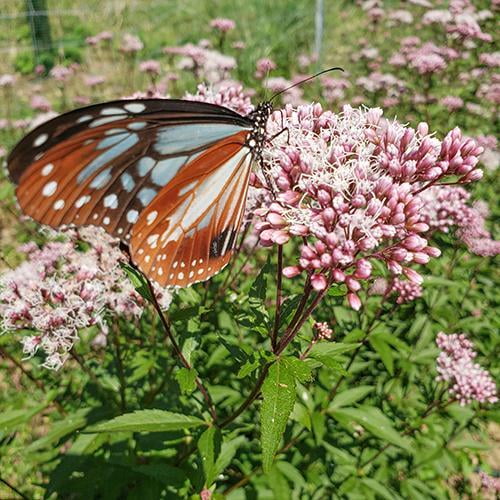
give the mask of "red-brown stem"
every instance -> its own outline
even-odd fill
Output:
[[[274,352],[276,348],[277,340],[279,329],[281,309],[282,295],[282,281],[283,259],[283,249],[282,245],[278,245],[277,270],[277,280],[276,303],[276,309],[274,321],[274,325],[271,337],[271,344],[273,352]]]
[[[278,344],[274,354],[280,355],[292,340],[293,340],[300,329],[318,305],[328,290],[326,286],[325,290],[319,291],[308,308],[304,312],[293,328],[289,328]]]
[[[147,281],[151,297],[151,301],[160,318],[166,336],[172,344],[174,352],[186,369],[191,370],[192,367],[183,354],[171,330],[170,325],[157,300],[154,289],[148,278],[144,275],[145,280]],[[214,404],[208,392],[201,382],[200,378],[196,375],[195,382],[196,386],[203,396],[207,405],[207,407],[214,422],[217,422],[217,416]]]
[[[249,395],[243,403],[228,417],[219,424],[220,429],[221,428],[225,427],[235,420],[239,415],[245,411],[258,396],[261,388],[264,382],[270,367],[269,363],[263,367],[254,387]]]

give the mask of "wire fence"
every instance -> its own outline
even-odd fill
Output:
[[[44,0],[0,0],[0,53],[7,53],[14,56],[22,52],[33,50],[36,54],[43,50],[56,51],[62,48],[79,46],[85,44],[85,36],[92,34],[93,20],[98,19],[100,25],[106,24],[113,27],[121,25],[121,14],[126,10],[130,18],[134,16],[134,12],[145,11],[153,3],[160,3],[156,0],[108,0],[101,2],[94,0],[90,0],[81,8],[51,8],[58,1]]]

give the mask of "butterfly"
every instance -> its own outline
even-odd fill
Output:
[[[22,212],[43,224],[53,227],[94,225],[100,227],[126,244],[132,261],[149,279],[161,286],[185,286],[210,278],[227,264],[233,252],[244,211],[252,162],[261,161],[266,135],[266,124],[273,107],[269,101],[262,103],[249,115],[243,116],[225,107],[207,103],[168,99],[141,99],[137,100],[119,100],[90,106],[64,113],[34,129],[15,146],[8,158],[7,165],[10,178],[16,185],[16,196]]]

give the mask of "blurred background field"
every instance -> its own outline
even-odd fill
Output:
[[[71,108],[139,93],[175,97],[195,93],[200,83],[218,89],[228,81],[240,83],[254,103],[313,72],[332,66],[342,66],[346,73],[334,73],[284,95],[281,103],[320,102],[325,108],[339,113],[345,104],[383,107],[385,116],[415,126],[425,120],[440,139],[455,126],[486,148],[482,159],[485,178],[469,188],[473,198],[488,203],[487,228],[493,240],[499,238],[498,170],[499,156],[498,145],[500,88],[498,30],[500,4],[484,0],[470,2],[475,16],[467,36],[449,30],[452,20],[432,20],[429,10],[449,11],[450,1],[377,1],[357,2],[353,0],[274,0],[163,1],[155,0],[46,0],[50,29],[50,47],[35,54],[28,12],[31,0],[0,1],[0,160],[4,159],[10,148],[35,124]],[[446,256],[429,267],[434,276],[425,292],[426,302],[439,303],[439,311],[427,312],[437,328],[470,328],[493,373],[498,373],[498,264],[493,257],[467,253],[465,243],[451,241],[446,234],[437,236]],[[0,475],[10,478],[32,497],[42,498],[42,484],[47,482],[48,471],[36,464],[48,463],[55,455],[41,447],[25,461],[18,448],[46,435],[52,424],[51,412],[40,414],[16,433],[17,448],[1,446]],[[33,222],[19,219],[12,184],[0,173],[0,209],[1,269],[14,268],[23,258],[16,249],[22,242],[45,240]],[[27,394],[39,401],[44,398],[42,388],[25,383],[33,369],[15,370],[23,353],[3,336],[0,345],[6,346],[0,369],[0,409],[12,401],[22,409]],[[498,469],[498,426],[492,421],[468,433],[473,439],[463,446],[463,471],[475,470],[468,494],[479,495],[480,482],[473,464],[485,463],[493,475]],[[436,476],[450,497],[460,499],[463,476],[445,477],[449,470],[460,469],[459,460],[446,456]],[[212,19],[231,18],[236,26],[226,31],[211,26]],[[58,384],[57,375],[42,375],[38,366],[34,369],[50,388]],[[85,385],[67,374],[66,387]],[[11,491],[0,486],[0,499],[9,498]],[[411,326],[415,313],[408,310],[404,319]],[[451,279],[461,283],[461,289],[448,288]],[[200,49],[204,60],[197,66]],[[57,443],[57,433],[51,437]]]

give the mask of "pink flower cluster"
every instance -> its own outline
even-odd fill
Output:
[[[22,338],[23,350],[28,358],[34,356],[40,349],[45,355],[43,366],[57,370],[64,364],[74,343],[78,340],[78,330],[97,325],[103,334],[107,333],[106,317],[110,315],[139,316],[142,311],[143,301],[118,265],[124,258],[116,243],[100,229],[91,227],[68,232],[69,239],[63,242],[51,241],[41,248],[30,242],[19,249],[26,255],[26,260],[16,269],[5,272],[0,278],[0,313],[3,319],[3,330],[30,330],[34,332]],[[81,251],[81,240],[93,244],[87,251]],[[161,297],[164,306],[168,305],[170,296],[166,291]]]
[[[485,490],[493,492],[498,493],[500,492],[500,477],[495,477],[488,474],[483,471],[480,471],[481,485]]]
[[[251,102],[250,97],[243,89],[242,85],[238,82],[224,81],[209,87],[203,84],[198,85],[197,94],[185,94],[184,98],[188,100],[206,102],[226,107],[235,111],[242,115],[246,115],[253,111],[254,107]]]
[[[437,230],[447,233],[455,228],[456,234],[466,245],[471,252],[481,256],[493,256],[500,253],[500,241],[493,240],[486,226],[486,219],[488,215],[488,208],[481,201],[469,206],[470,195],[465,189],[455,186],[433,186],[421,194],[423,205],[421,211],[421,221],[428,225],[431,231]]]
[[[160,75],[161,67],[159,62],[155,60],[146,60],[148,61],[144,61],[139,64],[139,70],[144,73],[147,73],[154,76]]]
[[[477,354],[473,348],[472,342],[463,334],[453,334],[447,335],[441,331],[437,336],[436,343],[441,352],[437,359],[437,367],[438,375],[437,380],[449,383],[449,393],[462,405],[469,404],[473,401],[493,403],[498,401],[496,386],[488,371],[484,369],[478,364],[473,362]]]
[[[200,45],[188,44],[177,47],[167,47],[162,50],[166,54],[176,56],[182,56],[178,64],[179,69],[192,71],[197,80],[204,80],[210,83],[214,83],[219,82],[228,78],[229,74],[236,66],[236,61],[233,57],[225,55],[206,46]]]
[[[124,53],[134,54],[134,53],[138,52],[144,48],[144,45],[140,38],[134,35],[130,34],[125,34],[122,39],[122,43],[120,49]]]
[[[383,262],[392,275],[404,274],[412,283],[421,284],[422,278],[411,266],[415,264],[425,264],[441,253],[429,245],[425,235],[430,226],[421,220],[422,194],[432,185],[448,175],[458,175],[461,183],[481,178],[481,171],[475,167],[482,149],[455,129],[441,141],[429,135],[427,124],[420,124],[416,130],[383,118],[381,109],[354,109],[346,105],[340,115],[325,111],[317,104],[284,109],[273,113],[268,124],[268,133],[272,135],[285,129],[264,152],[264,158],[273,182],[274,202],[255,211],[260,219],[255,225],[263,246],[283,245],[292,238],[299,238],[303,242],[298,263],[284,269],[284,276],[292,277],[304,272],[309,275],[314,289],[323,290],[334,282],[345,283],[348,289],[348,302],[357,310],[362,305],[357,293],[362,288],[362,282],[371,279],[374,259]]]
[[[105,41],[109,41],[113,38],[113,34],[112,33],[107,31],[103,31],[95,35],[87,37],[84,41],[90,46],[96,46],[100,44],[101,42]]]
[[[262,58],[257,61],[256,66],[255,78],[261,79],[267,76],[272,70],[276,69],[277,65],[272,59],[266,58]]]
[[[68,67],[60,65],[55,65],[50,71],[50,76],[59,82],[64,83],[68,81],[70,77],[74,75],[74,70],[72,67]]]
[[[408,280],[402,280],[396,276],[392,281],[390,291],[391,293],[395,293],[397,295],[396,300],[396,304],[401,304],[410,302],[422,296],[423,290],[421,284]]]
[[[223,33],[227,33],[227,32],[235,29],[236,25],[236,24],[233,20],[225,18],[215,18],[210,22],[210,26],[214,29]]]
[[[315,338],[319,340],[329,340],[331,339],[333,335],[333,331],[330,327],[327,322],[315,322],[313,326],[315,331]]]

